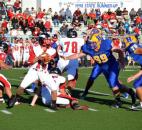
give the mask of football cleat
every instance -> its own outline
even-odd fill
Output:
[[[58,108],[56,102],[51,102],[51,104],[49,106],[50,109],[54,110],[58,110]]]
[[[8,104],[8,108],[12,108],[18,100],[17,101],[17,96],[15,95],[14,97],[14,95],[9,99]]]
[[[116,103],[110,106],[113,108],[121,108],[122,106],[122,102],[120,101],[116,101]]]
[[[20,105],[21,103],[17,101],[16,101],[14,105]]]
[[[130,89],[129,91],[130,97],[131,95],[132,105],[135,105],[136,101],[136,94],[133,89]]]
[[[56,104],[52,104],[48,107],[53,110],[58,110],[58,108]]]
[[[87,93],[82,93],[84,94],[80,95],[80,99],[85,100]]]
[[[136,105],[132,105],[130,109],[134,111],[141,111],[142,110],[142,106],[141,105],[137,105],[136,107]]]

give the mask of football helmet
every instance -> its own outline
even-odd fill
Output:
[[[102,35],[102,34],[101,30],[97,28],[93,28],[90,33],[90,35]]]
[[[137,43],[137,40],[135,36],[133,35],[129,36],[128,36],[123,39],[123,42],[126,48],[132,43]]]
[[[3,52],[7,53],[9,47],[7,43],[3,43],[0,45],[0,49],[1,48]]]
[[[41,35],[40,33],[38,40],[40,45],[43,45],[45,42],[45,40],[50,38],[50,35],[47,33],[42,33]]]
[[[77,32],[72,28],[73,29],[69,29],[67,33],[67,37],[70,38],[76,38],[77,36]]]
[[[102,37],[101,33],[99,29],[94,29],[90,32],[89,41],[91,42],[91,46],[95,48],[93,49],[97,48],[100,48],[100,44],[101,44]],[[94,45],[93,46],[93,44],[94,44]]]

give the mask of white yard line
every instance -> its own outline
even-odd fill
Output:
[[[112,94],[105,93],[94,91],[89,91],[90,93],[103,95],[106,96],[110,96]],[[74,88],[77,90],[84,91],[84,89],[78,88]]]
[[[10,115],[13,113],[7,110],[0,110],[1,112],[5,114]]]
[[[47,108],[43,110],[51,113],[57,112],[51,109]]]
[[[95,111],[93,112],[99,111],[99,110],[92,108],[88,108],[89,111]]]

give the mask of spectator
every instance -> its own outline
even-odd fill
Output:
[[[87,25],[87,19],[88,15],[86,7],[83,14],[83,19],[84,25]]]
[[[115,12],[116,12],[116,16],[118,19],[122,19],[122,12],[120,8],[121,7],[118,7]]]
[[[122,12],[122,13],[124,17],[124,19],[129,19],[128,12],[128,11],[125,7]]]
[[[36,12],[34,8],[35,7],[32,7],[30,13],[30,14],[34,19],[36,16]]]
[[[82,19],[82,13],[79,8],[76,10],[75,11],[73,14],[73,18],[75,18],[75,17],[80,21],[82,21],[83,17]]]
[[[63,23],[63,24],[60,29],[61,30],[59,30],[62,37],[66,37],[67,36],[68,28],[68,24]]]
[[[129,15],[131,19],[132,22],[136,16],[137,13],[134,9],[133,7],[129,13]]]
[[[41,31],[39,27],[36,26],[34,29],[34,31],[32,33],[34,37],[38,37],[40,33],[40,31]]]
[[[22,12],[29,16],[30,15],[30,11],[29,8],[26,8],[24,12]]]
[[[127,34],[130,34],[130,29],[129,31],[130,25],[128,21],[129,20],[125,20],[124,25],[125,30]]]
[[[66,20],[67,22],[71,22],[72,20],[72,14],[70,9],[68,8],[70,7],[68,7],[65,12]]]
[[[40,7],[38,10],[37,16],[36,14],[36,18],[41,20],[45,15],[45,9],[42,11]]]
[[[102,20],[109,20],[109,16],[107,12],[105,11],[102,15]]]
[[[140,7],[137,12],[137,15],[141,17],[142,20],[142,9]]]
[[[111,32],[109,30],[109,26],[107,20],[103,20],[101,25],[103,30],[108,33]]]
[[[123,26],[120,26],[118,29],[118,31],[119,35],[123,35],[121,36],[125,35],[125,30]]]
[[[14,6],[12,5],[14,4],[11,0],[9,0],[5,3],[7,8],[8,9]]]
[[[45,32],[45,29],[44,24],[42,20],[38,20],[38,22],[36,22],[36,26],[39,28],[41,28],[39,29],[43,32]]]
[[[12,7],[7,10],[8,20],[11,20],[12,19],[14,15],[13,8]]]
[[[14,8],[14,12],[17,13],[17,11],[21,11],[20,12],[22,11],[21,6],[21,1],[20,0],[16,0],[14,3],[13,8]]]
[[[88,16],[93,20],[97,19],[96,18],[96,13],[94,9],[93,9],[89,12]]]
[[[44,26],[47,32],[52,32],[52,21],[49,21],[51,20],[47,18],[45,23]]]
[[[81,22],[79,18],[80,17],[75,17],[77,16],[73,17],[72,25],[76,27],[74,28],[77,28],[81,26]]]
[[[100,20],[101,16],[101,12],[100,9],[96,9],[95,12],[96,10],[96,19],[99,20]]]
[[[47,11],[47,17],[50,19],[52,19],[53,13],[52,8],[49,8]]]
[[[8,31],[8,22],[5,18],[1,25],[1,28],[5,28],[6,30],[6,34]]]
[[[59,12],[60,22],[61,24],[65,19],[65,11],[63,7]]]
[[[23,31],[24,33],[25,34],[27,30],[28,24],[27,20],[26,20],[21,17],[19,20],[19,25]]]
[[[93,25],[94,27],[94,23],[95,24],[93,19],[91,19],[93,18],[88,16],[87,21],[87,26],[89,27]]]
[[[53,20],[54,26],[57,27],[59,26],[59,16],[57,12],[55,12],[52,18]]]

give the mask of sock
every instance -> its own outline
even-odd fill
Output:
[[[89,90],[92,86],[94,82],[94,80],[89,79],[87,82],[86,86],[85,91],[84,91],[82,96],[86,96],[87,95]]]
[[[142,102],[140,102],[140,106],[142,107]]]
[[[31,88],[33,90],[35,90],[36,86],[36,84],[34,83],[32,83]]]
[[[0,101],[3,101],[4,100],[3,97],[0,97]]]

